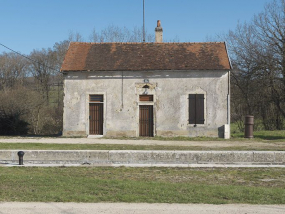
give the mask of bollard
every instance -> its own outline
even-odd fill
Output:
[[[25,153],[22,151],[20,151],[17,153],[19,157],[19,165],[23,165],[23,157]]]
[[[253,130],[254,120],[254,116],[248,115],[246,115],[245,118],[245,133],[244,137],[247,138],[253,138]]]

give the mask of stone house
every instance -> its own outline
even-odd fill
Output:
[[[126,136],[130,137],[145,136],[193,136],[229,137],[230,111],[230,71],[231,67],[225,43],[162,43],[162,29],[159,25],[156,29],[156,43],[83,43],[75,42],[70,44],[61,69],[64,76],[64,99],[63,136],[100,136],[115,137]]]

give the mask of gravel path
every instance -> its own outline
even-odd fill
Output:
[[[0,138],[0,143],[45,143],[68,144],[117,144],[140,145],[159,145],[174,146],[172,145],[179,146],[192,146],[214,148],[240,147],[259,148],[261,149],[269,147],[278,150],[285,149],[285,142],[261,142],[249,140],[241,141],[170,141],[148,140],[127,140],[109,139],[87,138],[36,138],[24,137],[22,138]]]
[[[130,204],[128,203],[40,203],[34,202],[30,203],[18,202],[5,202],[0,204],[0,214],[29,214],[33,213],[42,214],[78,214],[76,213],[85,214],[89,213],[100,214],[163,214],[190,214],[247,214],[281,214],[285,213],[285,205],[243,205],[245,204],[237,205],[218,205],[196,204],[157,204],[135,203]]]

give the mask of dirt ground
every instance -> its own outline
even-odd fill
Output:
[[[112,214],[172,214],[174,213],[179,214],[187,214],[191,213],[196,214],[269,214],[281,214],[285,213],[285,205],[249,205],[239,204],[219,205],[197,204],[163,204],[127,203],[57,203],[42,203],[34,202],[30,203],[18,202],[5,202],[0,204],[0,213],[11,214],[19,214],[17,213],[26,214],[34,213],[43,214],[62,214],[66,213],[71,214],[76,214],[78,213],[83,214],[92,213],[101,214],[105,213]]]
[[[113,139],[87,138],[49,138],[27,137],[20,137],[6,138],[0,137],[0,143],[45,143],[50,144],[48,143],[63,144],[116,144],[139,145],[153,145],[176,146],[188,146],[199,147],[216,148],[214,149],[221,148],[228,148],[232,149],[235,147],[240,150],[247,148],[255,150],[265,150],[268,148],[271,150],[285,150],[285,142],[267,141],[262,141],[250,140],[250,139],[242,141],[171,141],[149,140],[135,140],[127,139],[129,140]]]

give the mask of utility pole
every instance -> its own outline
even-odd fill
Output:
[[[145,42],[145,1],[143,0],[143,42]]]

